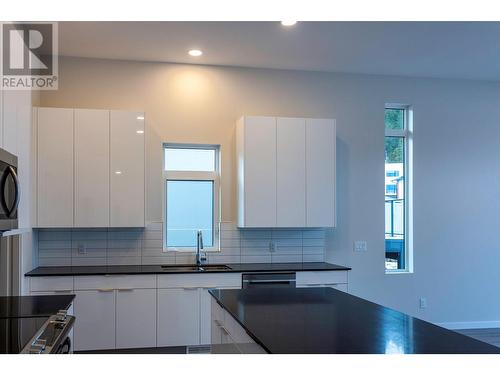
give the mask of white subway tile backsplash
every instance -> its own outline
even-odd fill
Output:
[[[271,255],[242,255],[241,258],[241,263],[271,263],[272,260]]]
[[[324,260],[324,254],[308,254],[304,253],[303,256],[303,262],[323,262]]]
[[[292,255],[288,254],[284,255],[278,254],[273,253],[271,257],[272,257],[272,262],[275,263],[301,263],[302,261],[302,254]]]
[[[123,257],[121,256],[117,257],[113,256],[106,259],[108,265],[140,265],[141,263],[141,257],[139,256],[132,257],[132,256]]]
[[[156,256],[142,256],[142,264],[147,265],[156,265],[161,264],[159,265],[168,264],[175,264],[175,256],[162,256],[164,257]]]
[[[71,257],[67,257],[51,258],[48,257],[44,258],[39,258],[38,262],[38,266],[42,267],[47,266],[71,266]]]
[[[50,229],[38,230],[38,264],[43,265],[85,265],[128,264],[189,264],[195,261],[193,252],[163,252],[163,223],[159,222],[147,223],[146,228]],[[282,262],[315,262],[324,260],[325,229],[238,229],[235,223],[223,222],[220,227],[220,252],[207,252],[209,263]],[[270,251],[270,241],[276,244],[275,252]],[[78,246],[85,246],[84,254],[78,252]]]
[[[209,254],[208,259],[210,264],[221,264],[240,263],[241,261],[241,256],[239,255],[229,255]]]
[[[102,265],[106,265],[106,257],[101,257],[93,258],[89,257],[87,258],[83,257],[81,258],[72,258],[71,261],[71,265],[74,266],[91,266]]]

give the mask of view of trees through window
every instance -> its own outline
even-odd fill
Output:
[[[385,266],[387,270],[391,270],[406,269],[405,226],[405,212],[406,208],[405,203],[405,149],[406,145],[405,138],[405,129],[406,109],[400,108],[385,108],[385,128],[386,132],[385,143],[385,249],[386,257]]]

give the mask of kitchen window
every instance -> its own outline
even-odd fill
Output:
[[[413,268],[412,259],[412,191],[411,187],[412,179],[412,137],[413,133],[412,124],[412,111],[410,107],[403,105],[393,105],[386,105],[385,112],[385,269],[387,273],[396,272],[411,272]]]
[[[196,247],[198,229],[202,231],[204,247],[204,251],[219,251],[219,229],[220,217],[219,198],[220,194],[219,187],[219,146],[209,145],[164,144],[164,170],[163,174],[164,208],[164,251],[193,251]]]

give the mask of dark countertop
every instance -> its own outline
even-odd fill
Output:
[[[0,354],[18,354],[47,320],[49,316],[53,315],[62,309],[68,309],[75,296],[73,295],[49,295],[45,296],[24,296],[0,297]]]
[[[274,289],[209,290],[224,309],[232,315],[245,329],[249,335],[269,353],[316,353],[367,354],[402,353],[427,354],[500,353],[500,348],[482,342],[399,312],[331,288],[278,288]]]
[[[74,295],[49,295],[45,296],[22,296],[0,297],[0,318],[11,318],[34,317],[47,317],[58,312],[60,309],[68,309],[75,297]]]
[[[174,268],[185,266],[180,264],[172,265],[138,265],[94,266],[62,266],[38,267],[25,274],[25,276],[76,276],[99,275],[141,274],[162,274],[185,273],[226,273],[234,272],[238,273],[245,272],[275,272],[308,271],[346,271],[352,269],[347,267],[323,262],[313,263],[306,262],[307,263],[240,263],[226,264],[232,269],[226,270],[214,270],[206,271],[184,270],[177,270]]]

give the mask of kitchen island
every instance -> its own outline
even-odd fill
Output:
[[[275,289],[209,290],[212,297],[212,334],[214,353],[257,353],[261,352],[281,354],[299,353],[352,354],[473,354],[485,353],[500,354],[499,348],[385,307],[331,288],[281,288]],[[221,327],[222,337],[217,342],[218,334],[213,332]]]

